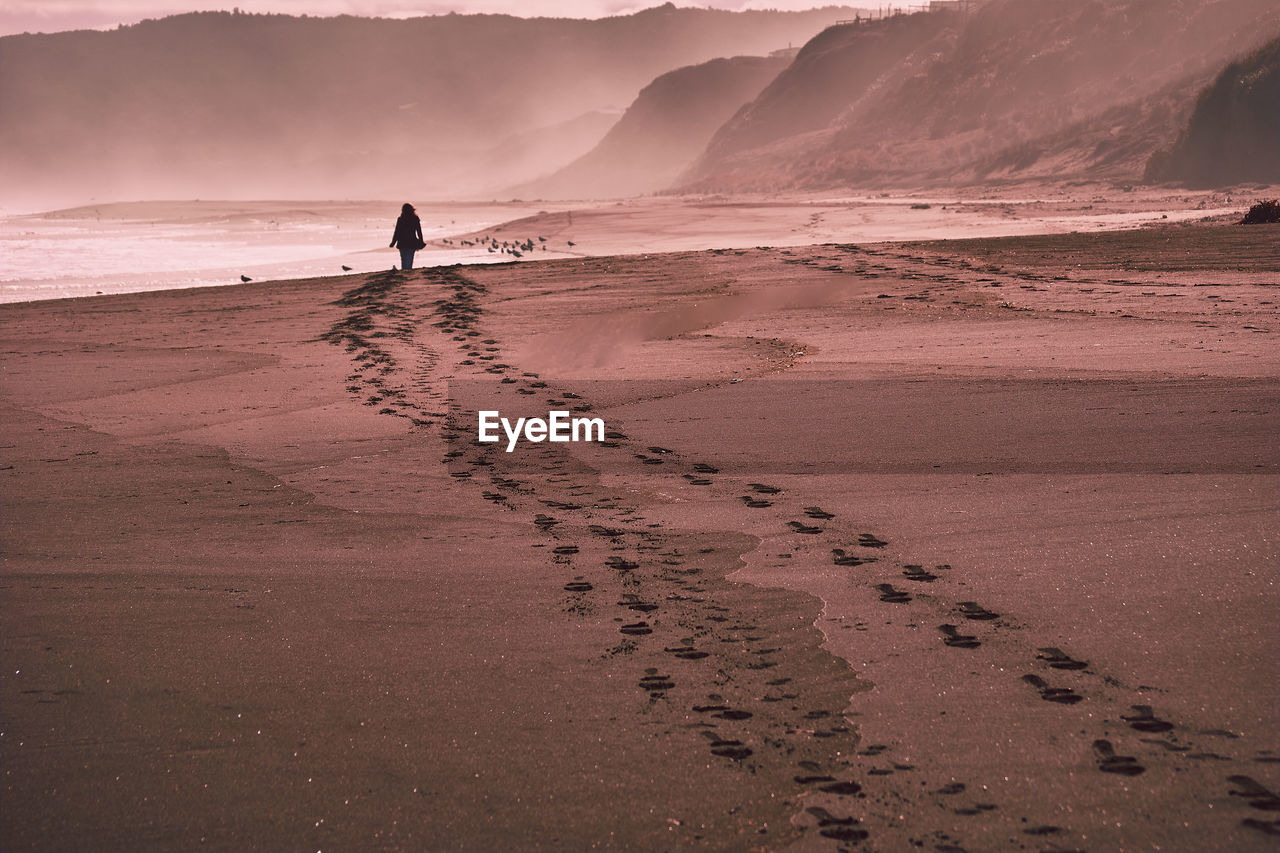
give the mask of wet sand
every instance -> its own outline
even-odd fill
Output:
[[[1276,289],[1280,252],[1271,230],[1202,223],[1131,232],[940,243],[799,246],[566,259],[0,307],[4,342],[2,737],[5,849],[467,849],[1268,850],[1277,843],[1276,522],[1280,468]],[[606,419],[607,445],[535,445],[508,456],[449,426],[449,402],[466,391],[513,406],[566,406]]]

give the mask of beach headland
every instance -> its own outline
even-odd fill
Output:
[[[1275,230],[1197,222],[1121,232],[920,243],[828,244],[585,257],[0,306],[3,347],[3,671],[0,676],[5,849],[635,849],[1274,850],[1280,762],[1276,649],[1280,353]],[[464,390],[506,407],[535,402],[604,418],[606,442],[530,445],[513,461],[449,412]]]

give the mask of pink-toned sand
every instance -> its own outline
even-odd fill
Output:
[[[953,243],[804,246],[604,256],[3,307],[3,504],[2,842],[5,849],[669,849],[1262,850],[1276,846],[1277,511],[1280,242],[1271,230],[1210,223],[1125,232]],[[588,407],[610,427],[609,445],[529,446],[511,455],[473,443],[471,423],[445,427],[450,401],[467,394],[507,406]],[[751,236],[756,212],[744,207],[738,237]]]

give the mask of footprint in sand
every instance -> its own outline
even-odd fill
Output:
[[[688,474],[682,475],[691,485],[704,486],[713,484],[709,478],[698,477]]]
[[[618,556],[611,556],[605,560],[606,566],[618,571],[631,571],[638,568],[638,563],[632,561],[628,561]]]
[[[953,809],[954,814],[962,816],[974,816],[989,811],[995,810],[998,806],[988,803],[976,803],[972,806]]]
[[[909,580],[919,582],[931,582],[937,579],[938,576],[927,571],[920,565],[912,565],[908,564],[903,566],[903,575]]]
[[[678,647],[669,647],[663,650],[678,658],[689,660],[694,660],[708,657],[709,653],[697,649],[690,646],[682,646]]]
[[[1246,818],[1240,821],[1243,826],[1260,831],[1270,836],[1276,837],[1280,837],[1280,820],[1272,821],[1265,821],[1252,818]]]
[[[1040,691],[1040,697],[1046,701],[1062,704],[1073,704],[1082,701],[1084,697],[1077,694],[1070,688],[1051,687],[1042,679],[1038,675],[1028,674],[1021,677],[1024,681]]]
[[[1227,780],[1237,787],[1228,791],[1230,795],[1248,800],[1251,807],[1267,811],[1280,811],[1280,797],[1273,792],[1250,777],[1242,775],[1229,776]]]
[[[1061,833],[1061,827],[1050,825],[1041,825],[1027,828],[1023,830],[1023,834],[1034,836],[1044,836]]]
[[[638,612],[647,613],[659,609],[659,605],[652,603],[635,600],[623,600],[618,602],[618,605]]]
[[[651,634],[653,630],[646,621],[624,625],[619,628],[620,634],[636,636]]]
[[[553,548],[551,553],[558,555],[565,556],[579,553],[579,548],[575,545],[561,545]]]
[[[661,695],[667,690],[674,688],[675,685],[669,676],[659,674],[657,670],[651,668],[646,670],[646,674],[639,680],[639,686],[648,692],[652,695]]]
[[[981,644],[975,636],[962,634],[958,632],[957,626],[945,624],[938,627],[944,636],[943,641],[945,645],[958,648],[971,649],[979,647]]]
[[[828,775],[822,775],[798,775],[794,777],[794,781],[798,784],[805,785],[821,783],[833,783],[836,781],[835,777]]]
[[[1156,733],[1168,731],[1174,728],[1173,724],[1154,715],[1153,710],[1150,705],[1131,705],[1135,713],[1121,716],[1122,720],[1126,722],[1135,730],[1148,733]]]
[[[810,807],[805,810],[817,819],[820,835],[840,841],[858,841],[866,839],[869,835],[867,831],[856,827],[860,821],[854,818],[839,818],[820,807]]]
[[[819,790],[823,792],[844,796],[853,796],[859,793],[862,789],[861,785],[852,781],[834,781],[831,783],[820,786]]]
[[[1093,742],[1093,749],[1099,762],[1099,770],[1120,775],[1135,776],[1145,772],[1145,767],[1139,764],[1135,757],[1116,754],[1113,746],[1108,740],[1098,739]]]
[[[725,757],[735,761],[740,761],[754,754],[752,750],[737,740],[711,740],[711,753],[716,756]]]
[[[594,588],[591,583],[580,579],[564,584],[564,590],[572,592],[585,592],[590,591]]]
[[[1088,662],[1074,659],[1057,647],[1047,647],[1038,649],[1037,659],[1046,661],[1051,668],[1066,670],[1079,670],[1088,667]]]
[[[807,772],[794,777],[794,781],[799,784],[815,784],[821,782],[836,782],[836,777],[825,774],[824,769],[819,763],[811,760],[802,760],[797,763],[797,767]]]
[[[869,533],[863,533],[859,535],[859,546],[870,548],[882,548],[886,547],[888,543]]]
[[[763,484],[759,483],[748,483],[747,486],[757,493],[762,494],[775,495],[780,493],[781,489]]]
[[[822,528],[815,526],[809,526],[797,521],[790,521],[786,524],[798,533],[812,535],[819,534],[822,532]]]
[[[829,520],[835,518],[834,514],[828,512],[817,506],[805,507],[803,511],[806,516],[813,519],[824,520]]]
[[[734,709],[728,709],[711,714],[713,717],[730,720],[742,720],[749,719],[754,716],[751,712]]]
[[[910,593],[898,589],[887,583],[877,584],[876,588],[880,593],[880,599],[882,602],[895,603],[909,603],[912,599]]]
[[[959,602],[957,606],[961,614],[967,619],[979,621],[986,621],[993,620],[999,617],[999,614],[986,609],[975,602],[969,601]]]
[[[844,549],[838,548],[832,549],[833,559],[833,564],[841,566],[856,566],[868,563],[875,562],[877,558],[860,557],[856,555],[848,554]]]
[[[1158,746],[1167,751],[1177,753],[1185,753],[1191,750],[1191,746],[1180,745],[1156,738],[1142,738],[1141,742]]]
[[[772,506],[772,502],[768,500],[756,498],[747,495],[740,498],[748,508],[766,508]]]

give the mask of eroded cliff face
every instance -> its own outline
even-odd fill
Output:
[[[670,185],[700,154],[718,128],[743,105],[753,99],[790,61],[784,57],[741,57],[718,59],[663,74],[644,89],[602,141],[588,153],[550,177],[517,190],[520,195],[555,198],[596,198],[638,195],[658,191]]]
[[[1191,112],[1197,94],[1227,64],[1280,33],[1280,7],[1265,0],[1119,0],[993,0],[972,12],[940,11],[836,26],[809,42],[791,66],[718,132],[701,158],[682,178],[684,188],[707,191],[797,189],[856,184],[916,182],[940,183],[1046,177],[1141,179],[1149,155],[1175,137]]]
[[[1195,186],[1212,186],[1249,182],[1280,183],[1280,37],[1246,58],[1228,65],[1211,85],[1201,93],[1186,127],[1173,145],[1154,154],[1148,164],[1147,175],[1150,180],[1183,182]]]

